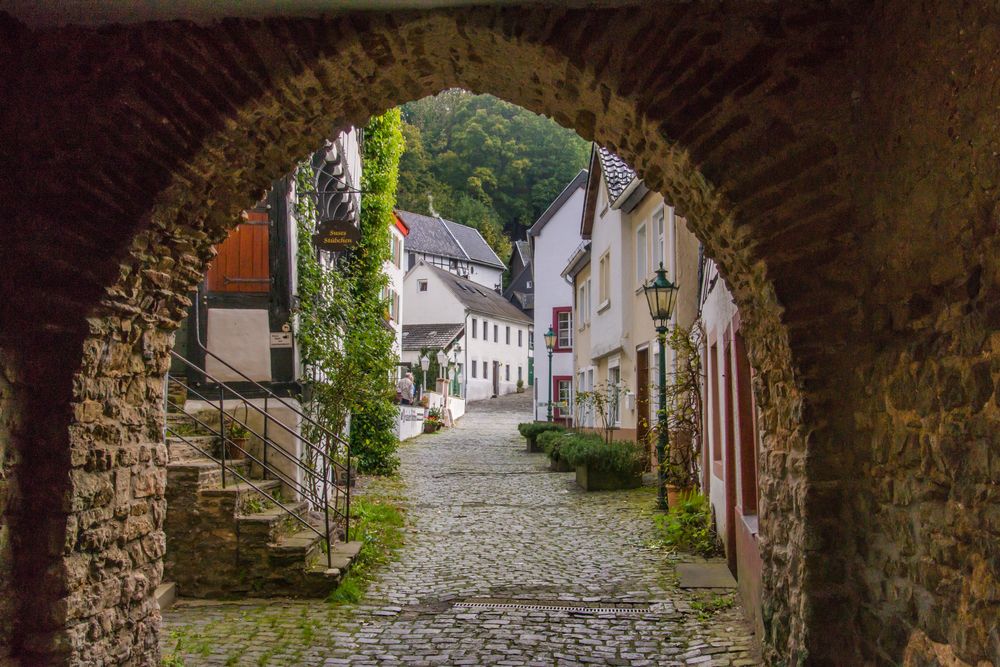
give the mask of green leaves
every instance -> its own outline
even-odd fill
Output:
[[[401,161],[399,192],[399,208],[429,215],[428,193],[433,197],[433,207],[442,216],[477,228],[503,261],[510,257],[510,237],[519,238],[523,235],[522,227],[532,224],[580,169],[586,167],[590,145],[571,131],[560,127],[549,119],[488,95],[476,95],[460,90],[449,90],[438,95],[407,104],[403,109],[407,150]],[[481,208],[473,208],[469,202],[480,203]]]
[[[324,426],[337,433],[343,432],[351,416],[350,444],[359,471],[388,474],[397,468],[395,429],[396,411],[392,381],[398,360],[393,351],[394,333],[382,323],[388,306],[382,294],[389,280],[382,267],[390,255],[390,233],[398,175],[398,162],[403,150],[400,110],[394,110],[371,120],[365,131],[361,185],[363,191],[360,217],[361,239],[356,246],[339,257],[335,266],[323,266],[311,241],[316,223],[315,204],[311,197],[300,197],[295,209],[298,228],[297,289],[300,305],[296,335],[302,358],[313,379],[309,387],[307,406]],[[312,190],[314,174],[306,163],[296,173],[298,190]],[[320,442],[320,433],[307,433],[307,437]]]

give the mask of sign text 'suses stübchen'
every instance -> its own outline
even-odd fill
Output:
[[[349,220],[327,220],[320,223],[313,237],[314,243],[318,249],[334,252],[346,250],[360,239],[360,229]]]

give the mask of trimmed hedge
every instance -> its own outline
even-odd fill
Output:
[[[563,443],[573,438],[579,437],[578,434],[563,430],[549,430],[541,433],[537,438],[538,445],[546,454],[550,459],[555,460],[560,459],[560,449]]]
[[[636,473],[644,468],[644,449],[642,445],[633,441],[614,441],[609,444],[597,435],[577,435],[559,442],[558,456],[574,467],[585,466],[595,470],[625,475]]]
[[[560,425],[549,422],[527,422],[518,424],[518,429],[521,435],[526,438],[536,438],[542,433],[552,431],[564,431],[565,429]]]

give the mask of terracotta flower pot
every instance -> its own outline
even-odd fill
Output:
[[[692,489],[679,487],[668,484],[666,485],[668,506],[672,508],[678,506],[682,499],[691,493]]]
[[[242,438],[230,437],[226,449],[227,458],[230,460],[241,460],[245,458],[245,453],[248,448],[249,438],[245,437]]]

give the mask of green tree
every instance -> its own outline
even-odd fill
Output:
[[[559,126],[551,120],[488,95],[476,95],[457,89],[404,105],[403,113],[407,150],[400,163],[399,208],[429,215],[431,206],[428,195],[433,198],[433,208],[442,216],[477,228],[497,254],[505,261],[510,257],[511,239],[523,237],[523,228],[533,223],[578,171],[586,166],[589,153],[588,144],[574,133]]]
[[[399,465],[396,453],[394,389],[392,379],[398,360],[393,352],[393,333],[383,324],[387,306],[383,291],[389,281],[382,268],[390,253],[390,223],[395,200],[399,158],[403,150],[400,115],[398,108],[371,120],[365,131],[361,185],[363,192],[360,216],[361,241],[340,257],[335,268],[323,265],[311,240],[318,219],[312,197],[301,197],[296,208],[299,241],[297,258],[300,307],[296,336],[303,359],[312,377],[308,407],[333,432],[343,433],[350,417],[350,445],[359,470],[388,475]],[[313,190],[313,171],[306,163],[296,172],[299,190]],[[311,433],[313,441],[322,441],[318,433]]]

